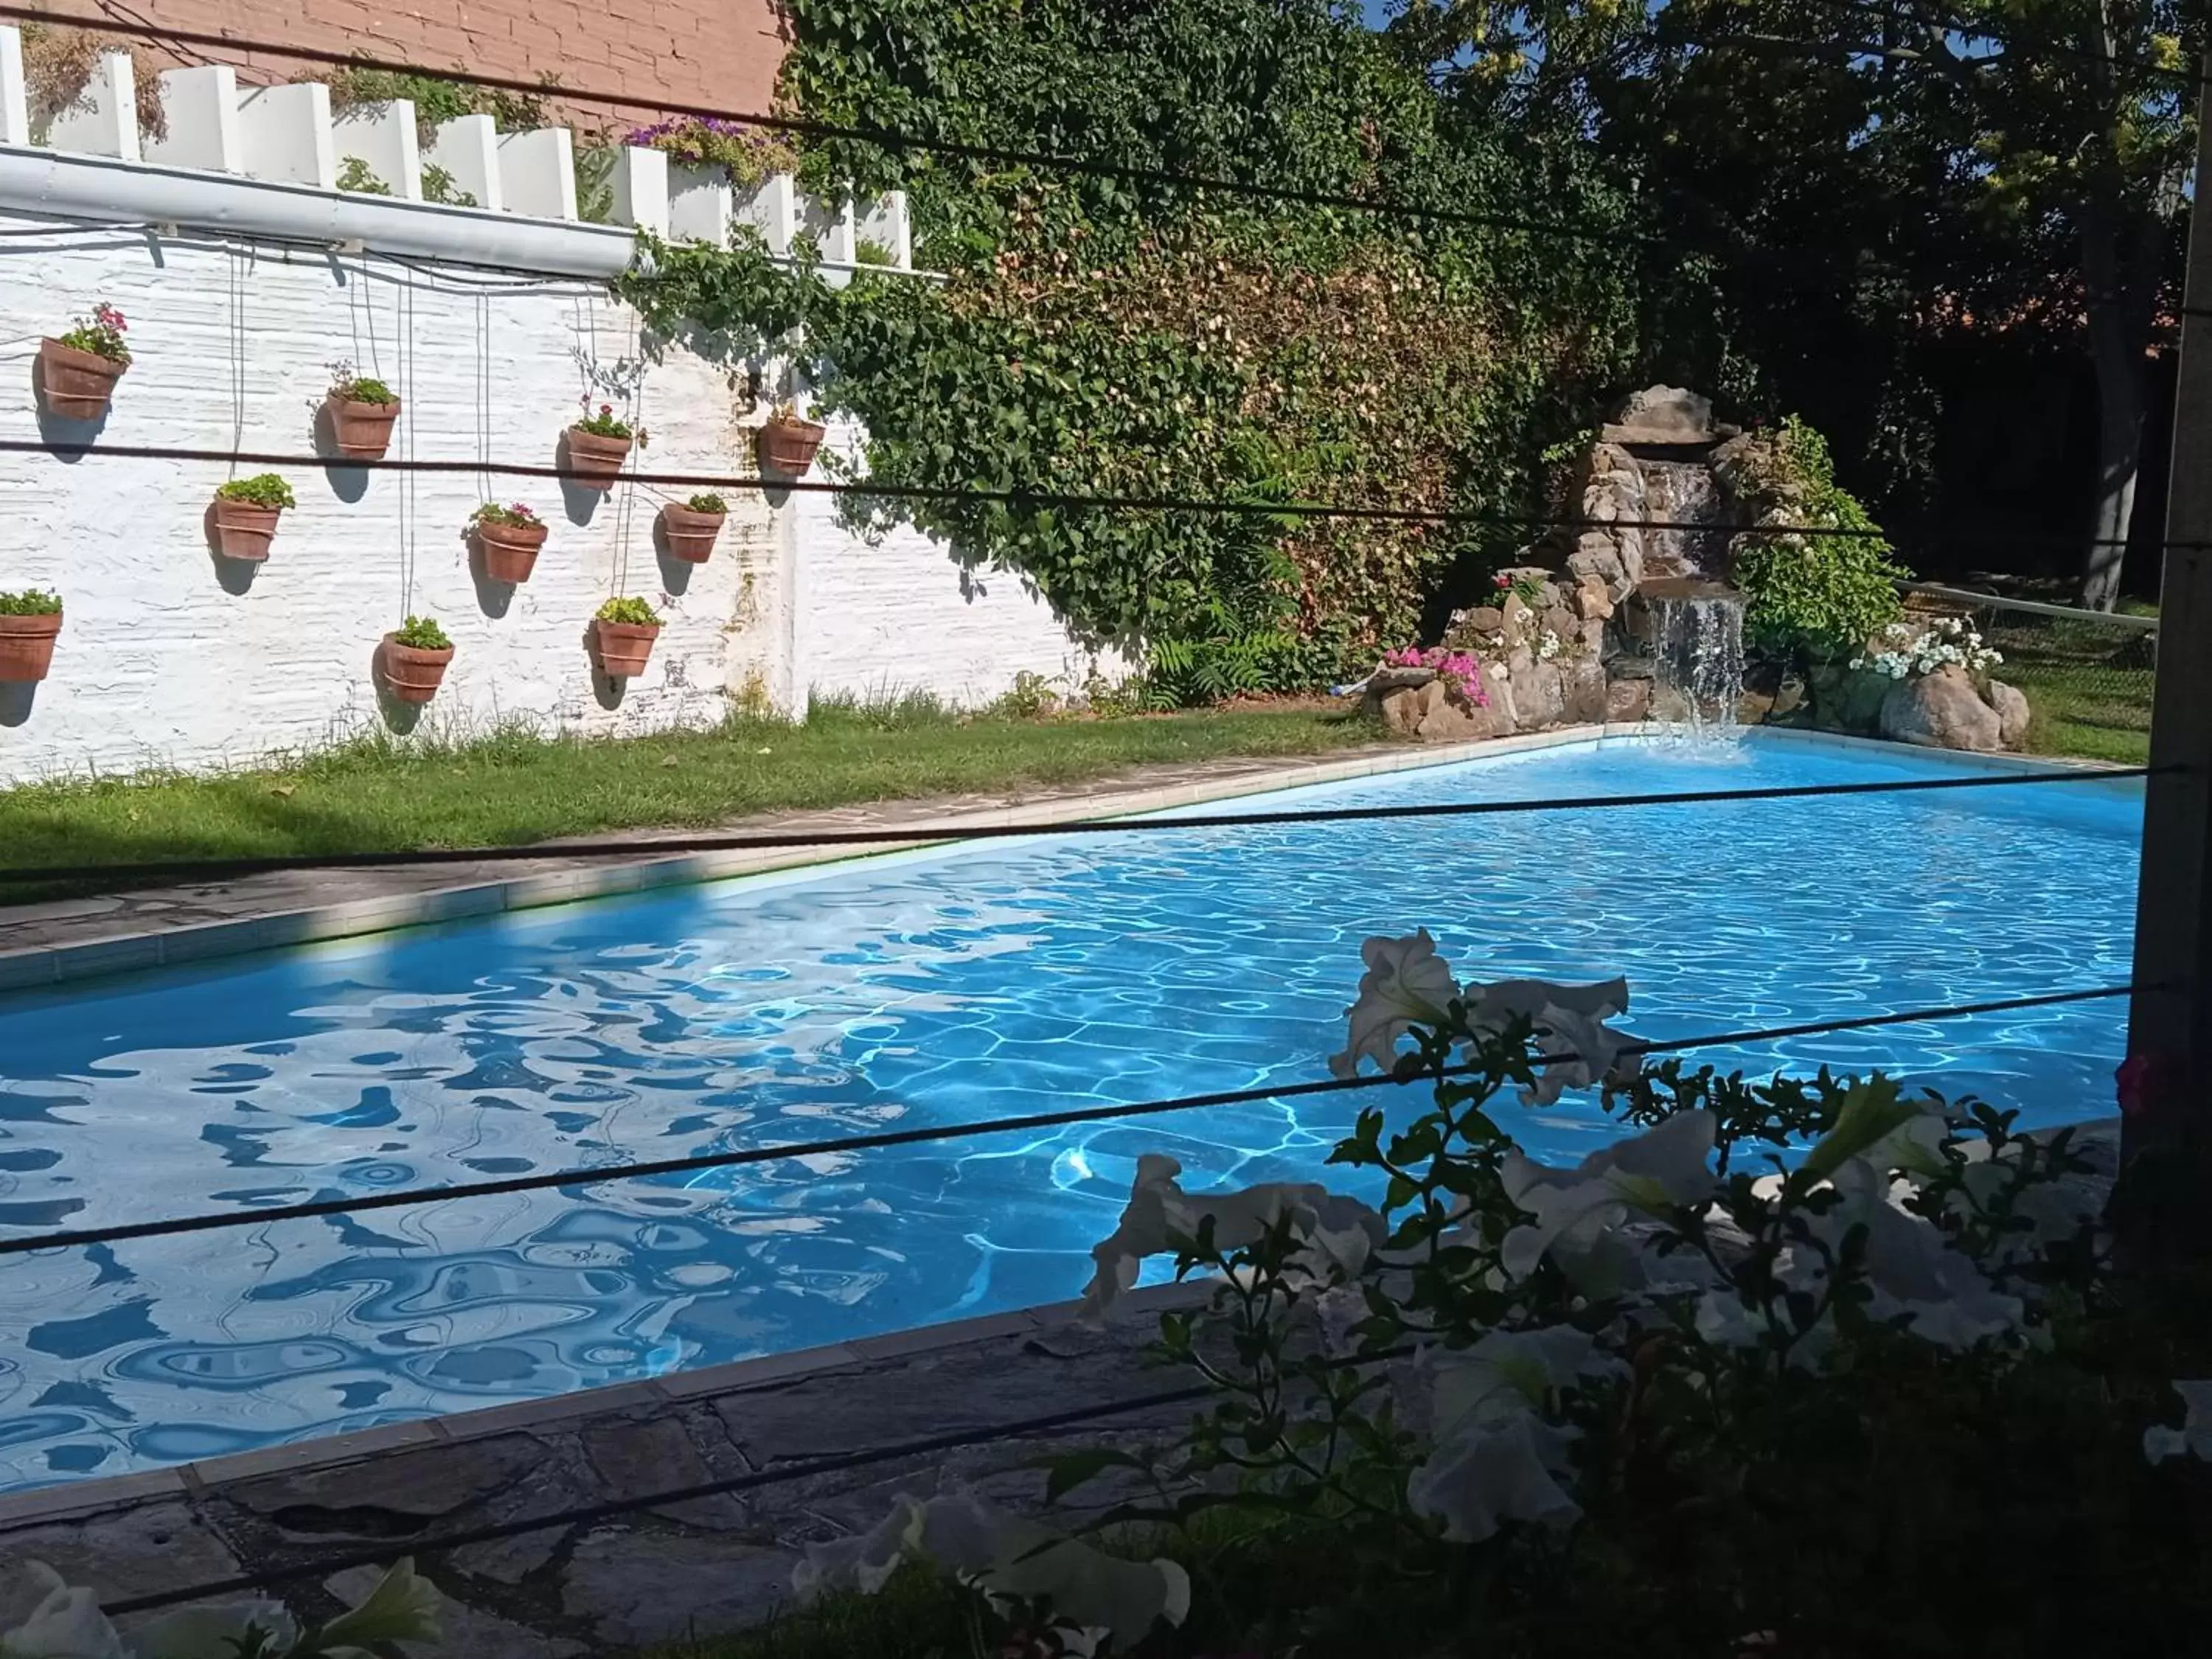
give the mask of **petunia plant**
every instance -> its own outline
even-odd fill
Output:
[[[1935,1410],[1968,1423],[2043,1386],[2035,1368],[2104,1284],[2097,1190],[2070,1133],[2021,1134],[2010,1112],[1910,1091],[1886,1077],[1752,1080],[1645,1059],[1615,1024],[1630,1003],[1626,983],[1461,982],[1427,934],[1370,940],[1336,1074],[1382,1073],[1424,1102],[1387,1091],[1330,1154],[1342,1185],[1275,1182],[1213,1192],[1186,1185],[1175,1158],[1141,1156],[1121,1220],[1096,1249],[1083,1312],[1103,1322],[1151,1260],[1214,1286],[1200,1304],[1162,1318],[1158,1357],[1196,1372],[1210,1397],[1186,1431],[1147,1451],[1100,1447],[1057,1460],[1049,1490],[1057,1497],[1112,1472],[1139,1493],[1091,1522],[1161,1539],[1235,1535],[1253,1574],[1279,1575],[1281,1540],[1304,1528],[1361,1611],[1309,1607],[1298,1639],[1341,1613],[1346,1635],[1377,1640],[1362,1621],[1419,1608],[1423,1653],[1445,1629],[1492,1632],[1498,1652],[1622,1651],[1663,1585],[1668,1628],[1701,1632],[1686,1651],[1723,1653],[1812,1616],[1878,1623],[1855,1559],[1823,1551],[1779,1518],[1887,1528],[1927,1508],[1901,1474],[1894,1493],[1866,1489],[1866,1464]],[[1517,1143],[1516,1113],[1556,1110],[1569,1090],[1593,1091],[1613,1129],[1605,1144],[1567,1165],[1538,1162]],[[2212,1454],[2212,1386],[2182,1385],[2190,1419],[2147,1440],[2152,1457]],[[1845,1639],[1784,1645],[1808,1654],[1869,1650]],[[933,1555],[928,1528],[906,1525],[912,1552]],[[1233,1600],[1240,1575],[1222,1568],[1209,1581]],[[1910,1459],[1915,1479],[1960,1450]],[[1135,1644],[1124,1618],[1111,1650]]]

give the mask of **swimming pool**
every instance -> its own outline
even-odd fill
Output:
[[[1316,1079],[1340,1037],[1365,936],[1428,926],[1465,976],[1630,977],[1630,1030],[1652,1039],[2120,983],[2129,974],[2141,785],[2098,782],[2044,787],[1026,840],[884,857],[0,997],[0,1237],[419,1185]],[[1173,1152],[1191,1183],[1313,1177],[1366,1095],[1351,1095],[390,1211],[0,1259],[0,1489],[120,1472],[1073,1297],[1146,1151]],[[1944,775],[1941,758],[1765,737],[1719,750],[1609,739],[1247,800],[1249,808],[1678,791]],[[2108,1112],[2124,1005],[2097,1002],[1706,1054],[1723,1066],[1891,1068],[2057,1121]],[[1539,1156],[1575,1157],[1608,1133],[1592,1109],[1566,1107],[1521,1120]]]

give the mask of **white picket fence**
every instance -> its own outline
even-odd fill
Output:
[[[137,219],[166,200],[168,222],[349,241],[519,268],[610,275],[627,257],[603,240],[502,235],[502,222],[531,221],[581,230],[574,133],[564,126],[501,134],[489,115],[470,115],[440,125],[424,147],[410,100],[354,107],[334,118],[328,86],[315,82],[242,88],[231,65],[170,69],[159,76],[167,135],[142,145],[134,64],[122,52],[104,55],[83,97],[33,143],[19,30],[0,26],[0,149],[145,171],[123,181],[111,170],[25,171],[0,153],[0,207],[71,216]],[[799,234],[813,236],[823,265],[835,271],[859,269],[864,240],[890,256],[868,264],[912,271],[911,228],[902,191],[865,202],[823,203],[801,191],[787,173],[739,188],[723,166],[688,167],[659,150],[623,146],[611,158],[611,225],[588,228],[727,246],[735,226],[753,226],[774,256],[787,257]],[[269,193],[210,192],[192,174],[331,194],[342,203],[278,207]],[[409,214],[473,216],[477,240],[455,252],[455,234],[408,228]],[[473,207],[425,199],[424,167],[441,168]],[[339,191],[355,162],[389,194]],[[163,175],[179,182],[164,192]]]

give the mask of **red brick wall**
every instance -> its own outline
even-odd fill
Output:
[[[162,0],[143,9],[120,0],[76,0],[52,9],[84,17],[94,12],[198,32],[423,64],[428,68],[527,78],[550,73],[569,86],[622,92],[641,100],[632,109],[565,102],[563,117],[585,127],[657,119],[653,99],[742,111],[769,110],[785,46],[773,0]],[[319,66],[272,54],[196,46],[173,52],[180,62],[230,62],[255,82],[308,78]]]

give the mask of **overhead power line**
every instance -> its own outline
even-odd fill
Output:
[[[673,836],[652,840],[526,843],[476,848],[441,848],[360,853],[0,867],[0,884],[233,877],[300,870],[604,857],[646,858],[693,854],[846,846],[888,846],[1059,836],[1084,836],[1493,815],[1520,812],[1618,809],[1681,804],[1741,802],[2049,786],[2147,778],[2152,768],[2114,767],[2073,770],[1683,792],[1301,809],[1091,819],[1029,824],[926,825]]]
[[[395,1191],[89,1229],[67,1230],[0,1242],[0,1256],[337,1216],[452,1200],[672,1176],[1004,1133],[1024,1133],[1223,1107],[1427,1083],[1429,1076],[1376,1073],[1283,1085],[1261,1086],[1129,1103],[1079,1108],[997,1120],[878,1132],[775,1147],[758,1147],[649,1162]],[[1659,1041],[1629,1042],[1622,1052],[1638,1057],[2007,1012],[2126,996],[2132,988],[2124,985]],[[1537,1065],[1565,1064],[1581,1057],[1566,1053],[1534,1057]],[[1446,1076],[1475,1076],[1479,1063],[1446,1067]]]
[[[1479,526],[1526,532],[1633,530],[1725,537],[1761,536],[1887,541],[1891,533],[1875,527],[1784,522],[1733,525],[1680,520],[1550,517],[1478,509],[1423,508],[1340,503],[1173,496],[1116,496],[1024,488],[998,489],[854,481],[769,478],[754,475],[639,471],[622,472],[620,480],[641,486],[803,493],[899,501],[966,502],[1028,510],[1170,512],[1315,520]],[[356,459],[322,455],[163,446],[0,439],[0,453],[196,462],[300,469],[342,468],[403,474],[487,475],[578,482],[587,476],[571,466],[466,459]],[[1960,529],[1919,537],[1919,542],[1961,545],[2048,546],[2127,545],[2123,539]],[[2168,541],[2167,548],[2210,544]]]

